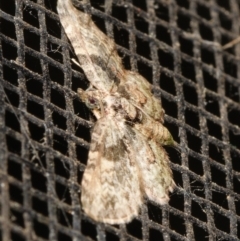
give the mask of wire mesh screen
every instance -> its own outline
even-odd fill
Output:
[[[167,148],[170,158],[175,181],[177,185],[175,192],[171,195],[169,205],[161,206],[146,199],[138,217],[127,225],[108,225],[97,223],[86,215],[81,209],[79,198],[81,178],[86,164],[91,130],[94,123],[93,117],[77,95],[77,88],[85,88],[89,85],[81,68],[71,61],[75,56],[60,24],[56,9],[56,0],[9,0],[0,2],[0,59],[1,63],[0,74],[0,151],[1,211],[0,222],[1,240],[97,240],[101,241],[134,240],[202,240],[240,240],[240,234],[240,57],[240,44],[223,51],[222,46],[239,36],[240,20],[239,1],[235,0],[224,1],[218,0],[125,0],[102,0],[89,2],[89,11],[98,27],[116,42],[119,54],[122,58],[125,68],[140,72],[153,86],[153,91],[156,97],[160,98],[166,113],[165,124],[180,145],[181,153],[171,148]],[[75,5],[82,5],[81,1],[74,1]]]

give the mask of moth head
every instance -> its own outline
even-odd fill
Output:
[[[88,108],[93,109],[100,109],[100,105],[99,100],[92,95],[89,95],[86,102],[85,102]]]
[[[86,105],[89,109],[95,110],[99,110],[101,105],[101,95],[99,91],[95,89],[91,88],[90,88],[85,91],[81,89],[78,89],[77,91],[81,99]]]

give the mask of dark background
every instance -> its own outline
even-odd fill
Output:
[[[167,147],[177,188],[171,196],[169,205],[161,206],[146,200],[139,216],[127,225],[115,226],[100,224],[93,221],[82,212],[79,201],[81,176],[86,163],[90,137],[90,129],[93,125],[94,119],[89,111],[76,95],[77,88],[87,88],[88,82],[82,70],[72,62],[70,58],[76,58],[59,22],[55,0],[9,0],[0,2],[0,156],[0,199],[0,224],[1,240],[114,240],[170,240],[239,240],[240,236],[240,80],[240,44],[226,50],[221,49],[223,45],[239,36],[240,22],[239,1],[204,0],[113,1],[109,0],[91,1],[88,8],[94,21],[100,29],[115,40],[120,55],[126,68],[139,72],[153,85],[153,91],[156,97],[160,98],[166,113],[165,124],[180,145],[181,152]]]

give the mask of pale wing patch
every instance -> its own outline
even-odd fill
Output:
[[[145,171],[143,167],[149,163],[144,164],[145,159],[141,165],[142,169],[142,170],[146,175],[143,174],[145,192],[149,199],[150,199],[160,204],[167,204],[169,200],[168,193],[173,191],[175,184],[173,180],[172,173],[172,172],[169,166],[169,159],[167,154],[163,147],[159,146],[156,142],[152,141],[149,142],[149,143],[155,156],[155,162],[149,165],[149,166]],[[146,174],[148,173],[149,175]]]
[[[163,204],[167,204],[169,200],[168,193],[173,191],[175,184],[172,178],[172,172],[169,166],[169,159],[165,150],[154,141],[148,141],[139,133],[135,130],[136,134],[135,139],[138,140],[133,147],[137,153],[136,157],[137,165],[139,169],[139,173],[141,173],[140,178],[140,184],[142,192],[151,200],[155,201],[156,203]]]
[[[81,202],[84,210],[89,216],[98,221],[112,224],[129,222],[134,216],[138,215],[139,208],[142,203],[142,195],[140,192],[138,172],[132,151],[129,149],[127,141],[125,139],[124,127],[119,127],[120,123],[115,122],[115,120],[110,118],[99,119],[93,131],[89,155],[88,163],[83,177],[82,186]]]

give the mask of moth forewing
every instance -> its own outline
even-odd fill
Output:
[[[136,175],[138,169],[135,160],[135,154],[125,138],[125,124],[119,120],[107,117],[103,117],[97,121],[92,133],[92,138],[90,147],[88,163],[83,176],[81,201],[85,212],[91,217],[97,221],[113,224],[129,222],[133,217],[137,215],[142,202],[142,194],[140,190],[138,175]]]
[[[154,141],[159,145],[164,145],[175,146],[175,143],[173,138],[171,134],[166,127],[163,126],[162,123],[156,121],[143,114],[142,121],[141,123],[135,123],[134,122],[133,127],[141,133],[146,138],[150,140]]]
[[[81,11],[78,11],[72,4],[71,0],[58,0],[57,9],[60,19],[62,25],[66,34],[70,41],[78,58],[79,62],[83,69],[88,79],[94,87],[95,86],[98,90],[109,91],[112,87],[114,81],[118,82],[121,77],[122,82],[124,78],[124,74],[120,72],[124,70],[122,66],[121,60],[116,51],[116,48],[114,42],[98,29],[91,19],[89,15]],[[113,78],[109,78],[109,74],[115,77]],[[109,66],[109,68],[105,69]]]
[[[152,94],[152,87],[149,82],[140,75],[131,71],[126,71],[126,82],[124,86],[122,88],[125,90],[123,91],[125,95],[129,96],[129,101],[133,104],[139,108],[148,116],[159,122],[163,123],[164,119],[164,111],[159,100]]]
[[[175,184],[172,178],[172,172],[169,166],[169,160],[168,156],[166,152],[159,144],[152,140],[148,140],[142,136],[143,135],[134,129],[135,135],[134,137],[135,141],[135,145],[132,146],[137,154],[136,157],[136,162],[139,170],[141,174],[140,177],[140,182],[142,186],[141,188],[144,192],[144,193],[150,200],[154,201],[159,204],[166,204],[169,200],[168,193],[173,191]]]

